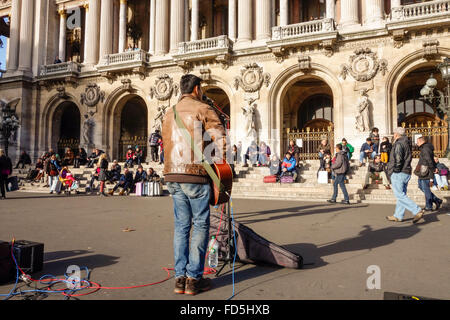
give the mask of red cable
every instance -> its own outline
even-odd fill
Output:
[[[132,286],[124,287],[104,287],[97,283],[89,280],[83,280],[80,282],[86,282],[90,284],[90,286],[82,287],[76,290],[93,289],[92,291],[86,293],[78,294],[66,294],[65,292],[61,292],[64,296],[73,297],[77,297],[89,295],[98,291],[102,289],[109,290],[122,290],[146,287],[162,283],[170,279],[171,278],[170,271],[175,270],[172,268],[165,268],[164,266],[163,270],[167,271],[167,278],[163,280],[157,282],[141,285]],[[45,283],[45,281],[51,282],[55,281],[59,281],[63,282],[68,280],[66,279],[51,279],[51,278],[39,280],[34,279],[23,271],[17,263],[17,266],[21,273],[30,280],[36,282]],[[222,222],[225,205],[223,205],[221,215],[217,232],[214,241],[217,241],[217,237],[220,231],[220,227]],[[204,274],[216,274],[216,269],[212,268],[205,267]],[[68,289],[53,289],[47,288],[48,291],[65,291]],[[13,251],[15,239],[13,237],[11,248],[11,254],[14,255]],[[205,260],[206,260],[209,254],[208,250]],[[93,283],[95,286],[91,287]]]

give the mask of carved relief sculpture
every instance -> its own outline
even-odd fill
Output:
[[[105,92],[101,91],[100,87],[96,84],[95,83],[91,83],[87,85],[87,86],[84,93],[81,94],[81,104],[85,104],[88,108],[88,113],[92,115],[96,113],[97,112],[97,108],[96,107],[99,102],[103,102],[105,98]]]
[[[356,80],[362,82],[366,82],[372,80],[377,74],[380,71],[384,77],[387,70],[388,61],[384,59],[378,59],[377,54],[373,52],[368,48],[365,49],[361,49],[355,50],[355,54],[351,56],[349,60],[350,64],[343,64],[341,67],[341,71],[340,76],[345,80],[348,73]]]
[[[234,86],[237,91],[240,87],[246,92],[250,93],[259,91],[264,83],[268,87],[270,83],[271,77],[269,73],[263,73],[263,68],[258,65],[257,63],[252,63],[245,66],[241,71],[241,75],[234,78]]]
[[[155,125],[154,123],[153,127],[155,131],[158,130],[161,132],[162,130],[162,125],[163,119],[166,113],[168,106],[162,106],[157,108],[158,112],[154,120],[155,120]]]
[[[173,80],[169,75],[165,74],[164,75],[158,76],[156,81],[155,82],[155,86],[150,88],[150,94],[151,98],[156,97],[157,100],[161,101],[165,101],[171,98],[173,94],[174,95],[177,95],[179,89],[177,84],[174,84]]]
[[[248,106],[242,107],[244,118],[245,116],[245,128],[247,133],[247,137],[253,138],[256,142],[257,138],[256,117],[256,104],[253,104],[254,100],[249,100],[248,102]]]

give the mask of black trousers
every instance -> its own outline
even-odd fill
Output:
[[[154,162],[158,162],[159,158],[158,151],[159,147],[157,146],[151,146],[151,153],[152,161]]]
[[[7,176],[3,175],[0,175],[0,186],[1,196],[4,197],[6,196],[6,190]]]

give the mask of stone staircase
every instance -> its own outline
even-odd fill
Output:
[[[233,191],[232,196],[236,198],[259,199],[295,200],[304,201],[325,201],[331,198],[332,192],[332,181],[330,180],[328,184],[317,184],[317,172],[319,168],[319,160],[307,160],[302,162],[302,167],[299,173],[299,183],[289,184],[283,184],[277,183],[267,184],[263,183],[263,177],[269,175],[269,169],[265,167],[236,168],[238,175],[233,185]],[[383,185],[370,185],[368,189],[363,190],[367,168],[367,164],[360,168],[357,161],[351,160],[351,170],[348,176],[349,182],[346,186],[350,199],[352,203],[395,203],[396,201],[392,190],[386,190]],[[424,195],[418,188],[418,178],[413,174],[408,186],[408,196],[418,204],[424,207],[425,203]],[[447,204],[450,197],[450,191],[432,191]],[[450,161],[447,159],[440,159],[441,162],[450,168]],[[343,195],[339,188],[338,201],[343,200]],[[412,163],[413,168],[417,165],[418,159],[414,159]]]
[[[240,165],[235,166],[236,175],[234,179],[232,197],[236,199],[269,199],[299,201],[312,201],[321,202],[331,198],[332,192],[332,180],[327,184],[317,184],[317,173],[319,166],[319,160],[307,160],[302,162],[302,167],[299,173],[299,183],[289,184],[274,183],[270,184],[263,183],[263,177],[269,175],[269,167],[244,167]],[[395,203],[395,198],[392,190],[386,190],[383,185],[372,185],[364,191],[363,187],[367,166],[359,167],[357,161],[351,160],[351,170],[348,176],[349,182],[346,186],[352,203]],[[15,169],[14,174],[20,178],[20,191],[45,193],[49,192],[49,188],[45,186],[47,182],[35,183],[29,183],[24,180],[30,167],[23,169]],[[69,168],[80,183],[80,192],[85,192],[94,169],[87,169],[83,166],[77,169]],[[421,206],[425,204],[424,194],[418,188],[418,178],[413,174],[408,187],[408,196]],[[163,166],[155,163],[143,164],[145,170],[151,167],[162,177]],[[446,203],[450,201],[450,191],[432,191],[440,198]],[[441,162],[450,167],[450,159],[440,159]],[[338,201],[343,199],[342,193],[339,189]],[[418,159],[414,159],[412,163],[413,168],[416,166]],[[115,185],[107,183],[107,191]],[[134,165],[133,172],[138,168]],[[98,186],[97,180],[93,185]],[[124,163],[119,164],[124,168]]]

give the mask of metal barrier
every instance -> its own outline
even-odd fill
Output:
[[[300,160],[315,160],[319,159],[318,152],[319,146],[322,140],[327,140],[332,147],[334,144],[334,128],[330,126],[325,129],[312,129],[308,127],[305,129],[299,130],[295,130],[287,129],[288,143],[290,140],[294,140],[300,148],[300,154],[299,156]]]
[[[414,158],[419,158],[420,152],[416,144],[417,138],[421,136],[427,137],[428,141],[433,144],[435,156],[441,158],[445,157],[448,144],[448,128],[447,121],[443,120],[437,120],[433,121],[427,121],[427,124],[421,123],[410,124],[402,123],[402,127],[405,128],[406,134],[412,143],[412,150]]]

